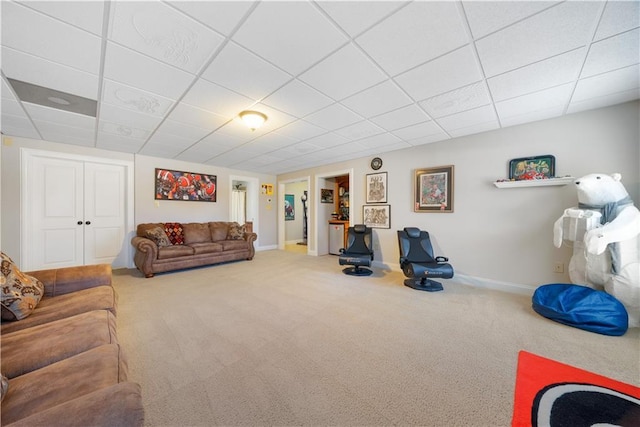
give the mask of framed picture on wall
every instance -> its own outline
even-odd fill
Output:
[[[366,204],[375,203],[387,203],[387,172],[379,172],[381,173],[366,174]]]
[[[295,195],[291,194],[285,194],[284,203],[284,207],[285,221],[295,220]]]
[[[334,200],[333,189],[321,189],[321,203],[334,203]]]
[[[210,202],[216,202],[217,194],[216,187],[218,178],[214,175],[155,168],[155,200],[199,201]]]
[[[512,159],[509,163],[509,179],[518,181],[521,180],[527,180],[546,179],[555,177],[555,157],[552,155],[541,155],[539,156]]]
[[[454,165],[444,166],[420,169],[415,171],[415,199],[414,212],[435,212],[452,213],[454,208]]]
[[[365,225],[371,228],[384,228],[389,229],[391,225],[390,220],[390,205],[363,205],[363,221]]]

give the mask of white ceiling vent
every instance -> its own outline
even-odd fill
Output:
[[[70,112],[85,115],[92,117],[96,117],[97,111],[97,101],[71,94],[40,86],[8,78],[10,84],[21,101]]]

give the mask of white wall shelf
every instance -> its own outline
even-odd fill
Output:
[[[493,183],[498,188],[517,188],[528,187],[551,186],[563,186],[568,184],[574,181],[576,177],[561,177],[557,178],[546,179],[536,180],[507,181],[497,181]]]

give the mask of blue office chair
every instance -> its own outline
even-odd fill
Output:
[[[405,285],[417,290],[433,292],[443,290],[442,284],[431,279],[431,277],[447,279],[452,278],[454,274],[453,267],[448,263],[448,258],[441,256],[434,257],[433,250],[430,240],[429,233],[414,227],[407,227],[397,231],[399,245],[400,259],[400,265],[404,274],[408,279],[403,280]]]
[[[373,274],[372,270],[363,267],[370,267],[375,254],[372,249],[372,229],[363,224],[357,224],[348,228],[347,235],[347,248],[340,248],[339,265],[349,265],[353,266],[342,269],[344,273],[349,275],[366,276]]]

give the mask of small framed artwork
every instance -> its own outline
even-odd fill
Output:
[[[454,208],[454,165],[444,166],[420,169],[415,171],[415,201],[414,212],[437,212],[452,213]]]
[[[381,173],[366,174],[366,204],[375,203],[387,203],[387,172],[379,172]]]
[[[371,228],[384,228],[388,229],[391,227],[390,216],[390,205],[363,205],[363,221],[365,225]]]
[[[216,202],[217,196],[217,176],[213,175],[165,169],[155,168],[155,200],[199,201],[210,202]]]
[[[285,221],[288,221],[295,220],[295,196],[292,194],[285,194],[284,205],[284,209]]]
[[[555,157],[552,155],[542,155],[538,156],[518,158],[510,160],[509,165],[509,179],[518,181],[521,180],[526,180],[547,179],[555,177]]]
[[[321,203],[334,203],[334,200],[333,189],[321,189]]]

